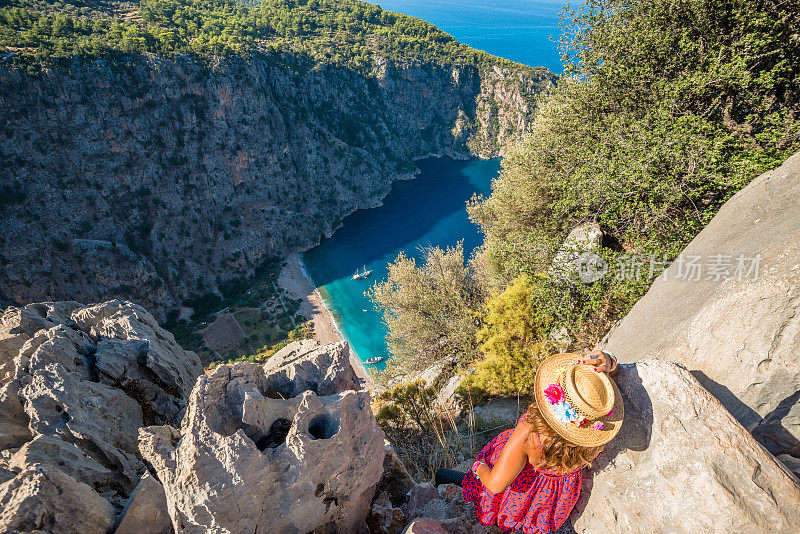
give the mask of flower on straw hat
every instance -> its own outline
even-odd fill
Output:
[[[557,383],[553,383],[548,386],[544,391],[545,398],[546,398],[549,404],[553,405],[565,401],[565,395],[561,385]]]
[[[570,405],[565,402],[560,402],[553,405],[553,410],[557,419],[563,423],[569,423],[575,421],[577,421],[580,416]]]

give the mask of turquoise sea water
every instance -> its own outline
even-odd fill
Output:
[[[385,10],[398,12],[417,17],[432,23],[442,30],[454,36],[458,41],[495,55],[533,66],[545,66],[555,73],[562,73],[556,42],[549,40],[550,35],[557,39],[559,32],[559,15],[566,2],[562,0],[553,1],[541,0],[374,0]],[[578,5],[583,1],[573,1],[572,5]]]
[[[387,262],[393,261],[400,251],[419,259],[421,246],[452,246],[462,239],[467,254],[482,243],[477,228],[468,221],[464,203],[476,192],[489,194],[491,180],[499,173],[500,159],[463,161],[433,158],[418,162],[421,173],[416,180],[394,184],[382,207],[357,212],[346,218],[334,235],[303,255],[307,269],[320,291],[346,339],[362,361],[375,356],[388,356],[385,341],[386,331],[380,315],[363,294],[372,284],[387,277]],[[548,37],[558,35],[559,14],[564,1],[519,0],[377,0],[384,9],[404,13],[429,21],[462,42],[496,55],[534,66],[544,66],[555,72],[561,72],[557,47]],[[352,280],[353,273],[364,266],[374,271],[367,280]]]
[[[342,332],[361,361],[377,356],[388,356],[385,341],[386,330],[379,313],[363,293],[377,281],[386,279],[388,262],[393,261],[400,251],[419,260],[421,246],[452,246],[463,239],[465,251],[470,252],[482,242],[476,226],[469,222],[464,204],[475,193],[489,194],[491,181],[500,171],[500,159],[460,161],[445,158],[431,158],[416,163],[422,172],[416,180],[395,182],[381,207],[357,211],[344,219],[343,224],[331,238],[303,254],[303,260],[310,275],[318,287]],[[352,281],[353,272],[364,267],[374,270],[368,279]]]

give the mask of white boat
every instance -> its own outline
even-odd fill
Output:
[[[355,280],[362,279],[366,278],[371,274],[372,270],[366,270],[365,265],[362,272],[359,272],[357,269],[352,277]]]
[[[381,356],[376,356],[378,357],[373,357],[368,359],[363,363],[368,364],[374,364],[379,362],[383,360],[385,358]]]

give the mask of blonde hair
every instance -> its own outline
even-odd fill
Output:
[[[532,425],[531,436],[534,432],[549,439],[541,440],[541,447],[540,462],[538,467],[561,473],[571,472],[589,465],[602,450],[604,446],[589,447],[577,445],[570,442],[556,432],[552,428],[543,418],[535,402],[529,405],[525,420]]]

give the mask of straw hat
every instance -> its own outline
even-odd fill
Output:
[[[534,391],[536,403],[544,419],[557,433],[570,442],[581,446],[592,447],[604,444],[611,440],[621,428],[624,416],[623,401],[617,385],[604,373],[595,371],[591,365],[577,363],[582,357],[576,354],[556,354],[546,359],[539,365],[535,379]]]

